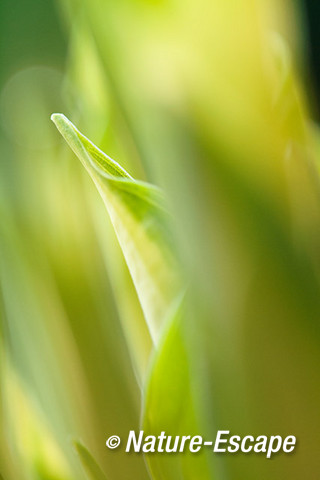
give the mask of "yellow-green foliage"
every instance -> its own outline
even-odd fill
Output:
[[[320,469],[317,436],[320,429],[319,403],[320,233],[319,139],[306,101],[301,16],[291,2],[274,0],[62,0],[56,3],[67,35],[68,55],[63,72],[44,64],[11,72],[0,93],[2,158],[0,185],[1,360],[0,473],[4,480],[148,480],[296,480],[316,478]],[[227,429],[239,435],[295,435],[299,441],[294,455],[276,455],[272,460],[252,455],[214,455],[208,450],[198,455],[127,455],[123,445],[116,451],[107,450],[105,440],[114,433],[125,439],[130,431],[141,427],[150,434],[197,435],[213,440],[218,429]],[[65,111],[86,137],[62,114],[53,114],[53,121],[84,167],[59,137],[48,118],[53,111]]]

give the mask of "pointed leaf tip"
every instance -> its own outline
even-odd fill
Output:
[[[80,459],[82,465],[87,475],[89,480],[107,480],[107,479],[101,468],[91,454],[87,448],[80,442],[76,440],[73,440],[73,445]]]
[[[109,157],[97,147],[87,138],[62,114],[53,114],[52,119],[60,132],[86,169],[94,182],[103,200],[108,211],[135,286],[153,340],[157,342],[162,328],[180,292],[180,283],[179,270],[170,223],[170,218],[168,214],[162,193],[158,188],[152,185],[134,180],[119,164]]]
[[[64,114],[58,113],[53,113],[51,118],[58,130],[89,172],[92,177],[90,171],[93,167],[100,176],[112,178],[117,177],[132,179],[132,177],[115,161],[103,152],[78,130],[75,126]]]

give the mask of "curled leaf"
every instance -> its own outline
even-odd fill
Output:
[[[144,182],[134,180],[119,164],[106,155],[76,129],[74,125],[62,114],[55,114],[51,116],[58,129],[91,176],[106,206],[116,233],[136,289],[153,341],[157,342],[160,330],[173,306],[179,292],[178,264],[174,252],[174,244],[169,226],[169,218],[162,193],[157,187]]]

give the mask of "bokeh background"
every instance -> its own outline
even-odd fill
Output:
[[[0,116],[1,348],[0,473],[4,480],[40,480],[102,479],[102,473],[85,473],[86,462],[73,443],[80,440],[89,450],[108,479],[114,480],[158,478],[175,479],[317,479],[319,474],[319,414],[320,212],[317,156],[320,146],[316,123],[320,115],[320,8],[316,1],[245,1],[238,2],[179,0],[0,0]],[[150,364],[155,349],[130,276],[104,206],[89,177],[58,134],[49,118],[53,112],[63,112],[96,144],[127,169],[136,178],[160,185],[168,198],[184,278],[190,279],[183,331],[183,352],[177,339],[170,340],[164,364],[155,373],[156,407],[184,412],[176,431],[197,427],[194,433],[214,438],[215,430],[230,428],[233,433],[298,435],[298,449],[294,455],[269,461],[251,455],[200,459],[173,460],[167,465],[157,460],[147,468],[144,457],[106,450],[105,440],[114,433],[125,439],[129,430],[139,428]],[[171,390],[184,372],[185,392]],[[164,415],[154,422],[161,429],[174,420]],[[185,395],[194,398],[194,407],[183,409]],[[183,365],[172,373],[169,360]]]

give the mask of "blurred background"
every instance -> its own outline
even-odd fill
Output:
[[[93,142],[136,177],[163,187],[172,208],[175,232],[184,270],[191,284],[184,330],[186,361],[191,376],[190,387],[196,400],[199,424],[211,439],[216,428],[232,428],[233,433],[297,435],[302,446],[294,458],[279,459],[267,465],[260,459],[244,458],[209,460],[209,474],[197,477],[197,464],[175,471],[173,478],[251,479],[256,478],[318,478],[319,413],[319,247],[320,225],[317,153],[320,146],[316,123],[320,115],[320,7],[315,1],[246,1],[236,2],[180,0],[0,0],[0,90],[1,345],[0,476],[5,480],[28,479],[63,480],[86,478],[73,441],[83,441],[109,479],[171,478],[163,466],[148,469],[142,456],[107,451],[104,440],[115,433],[125,438],[128,431],[139,427],[152,343],[134,287],[103,204],[87,174],[55,130],[49,115],[63,111]]]
[[[60,111],[70,115],[75,121],[83,118],[89,133],[119,156],[124,150],[123,144],[110,130],[111,101],[90,35],[83,29],[81,17],[77,12],[70,25],[64,7],[53,1],[1,3],[0,77],[1,145],[1,302],[2,319],[1,328],[1,438],[0,471],[5,479],[54,479],[85,478],[71,442],[81,439],[94,450],[100,450],[103,465],[119,473],[113,478],[124,478],[128,471],[139,478],[147,478],[143,459],[130,458],[124,463],[121,454],[106,459],[105,441],[109,434],[126,432],[138,426],[140,411],[140,391],[137,380],[138,366],[133,366],[119,319],[131,312],[141,341],[132,331],[131,341],[142,343],[137,355],[139,364],[145,365],[150,343],[131,281],[108,223],[107,214],[91,182],[69,150],[65,148],[50,119],[52,112]],[[112,287],[104,265],[109,259],[117,267]],[[128,295],[119,313],[112,289],[117,283],[119,289],[118,296]]]

